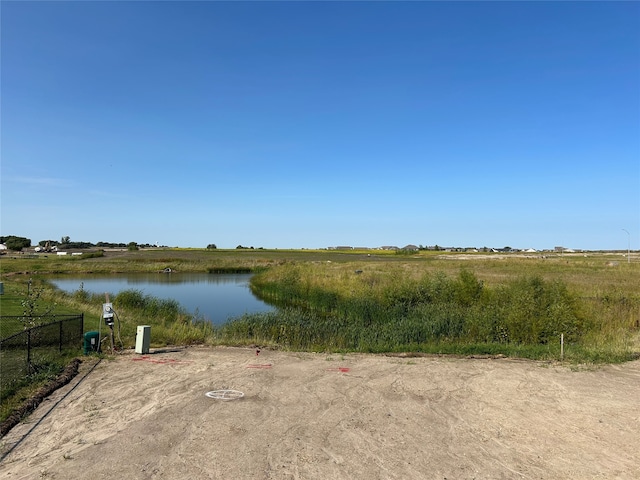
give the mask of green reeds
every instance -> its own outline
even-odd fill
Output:
[[[514,277],[490,287],[465,268],[452,278],[441,272],[409,275],[404,269],[373,270],[369,272],[349,272],[341,267],[293,264],[281,266],[255,276],[252,282],[253,291],[268,302],[296,307],[283,313],[246,316],[227,325],[218,334],[223,338],[244,336],[254,342],[273,343],[292,349],[338,349],[362,351],[433,351],[491,353],[497,351],[536,358],[559,358],[561,334],[565,342],[567,359],[607,359],[615,361],[633,358],[638,354],[636,326],[631,319],[613,321],[610,314],[602,323],[603,305],[594,310],[593,302],[587,302],[558,278],[544,279],[540,275]],[[629,317],[638,311],[638,298],[626,296],[601,300],[620,317]]]

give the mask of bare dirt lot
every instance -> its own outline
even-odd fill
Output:
[[[34,414],[3,438],[0,477],[13,480],[45,478],[64,479],[455,479],[640,479],[640,361],[614,366],[577,370],[554,364],[504,359],[467,359],[447,357],[408,358],[370,355],[311,354],[244,349],[196,347],[192,348],[156,350],[145,356],[126,353],[93,366],[94,359],[85,361],[77,378],[44,402]],[[243,392],[244,398],[226,401],[207,397],[205,393],[224,388]]]

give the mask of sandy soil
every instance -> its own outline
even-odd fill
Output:
[[[17,480],[42,478],[77,479],[230,479],[639,479],[640,471],[640,361],[595,369],[574,371],[564,366],[504,359],[465,359],[446,357],[405,358],[369,355],[336,355],[262,351],[258,356],[253,349],[199,347],[156,351],[146,356],[127,353],[93,366],[87,360],[75,380],[44,402],[28,421],[15,427],[2,441],[1,478]],[[244,398],[226,401],[206,397],[207,391],[232,389],[244,392]]]

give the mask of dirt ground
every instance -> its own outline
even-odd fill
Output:
[[[45,478],[68,479],[326,479],[640,479],[640,361],[620,365],[578,370],[555,364],[504,359],[468,359],[448,357],[402,357],[297,353],[235,348],[194,348],[156,350],[144,356],[129,352],[93,365],[94,360],[85,361],[77,378],[45,401],[31,417],[3,438],[0,478],[15,480]],[[227,401],[209,397],[205,393],[229,388],[243,393],[244,397]]]

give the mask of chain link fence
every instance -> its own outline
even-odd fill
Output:
[[[0,398],[4,398],[7,393],[15,386],[25,380],[28,376],[59,367],[59,362],[66,353],[76,354],[82,348],[84,324],[84,317],[82,313],[77,315],[59,315],[48,317],[39,317],[39,321],[44,321],[44,324],[30,328],[0,339]],[[24,322],[26,317],[20,316],[0,316],[0,323],[9,324]]]

